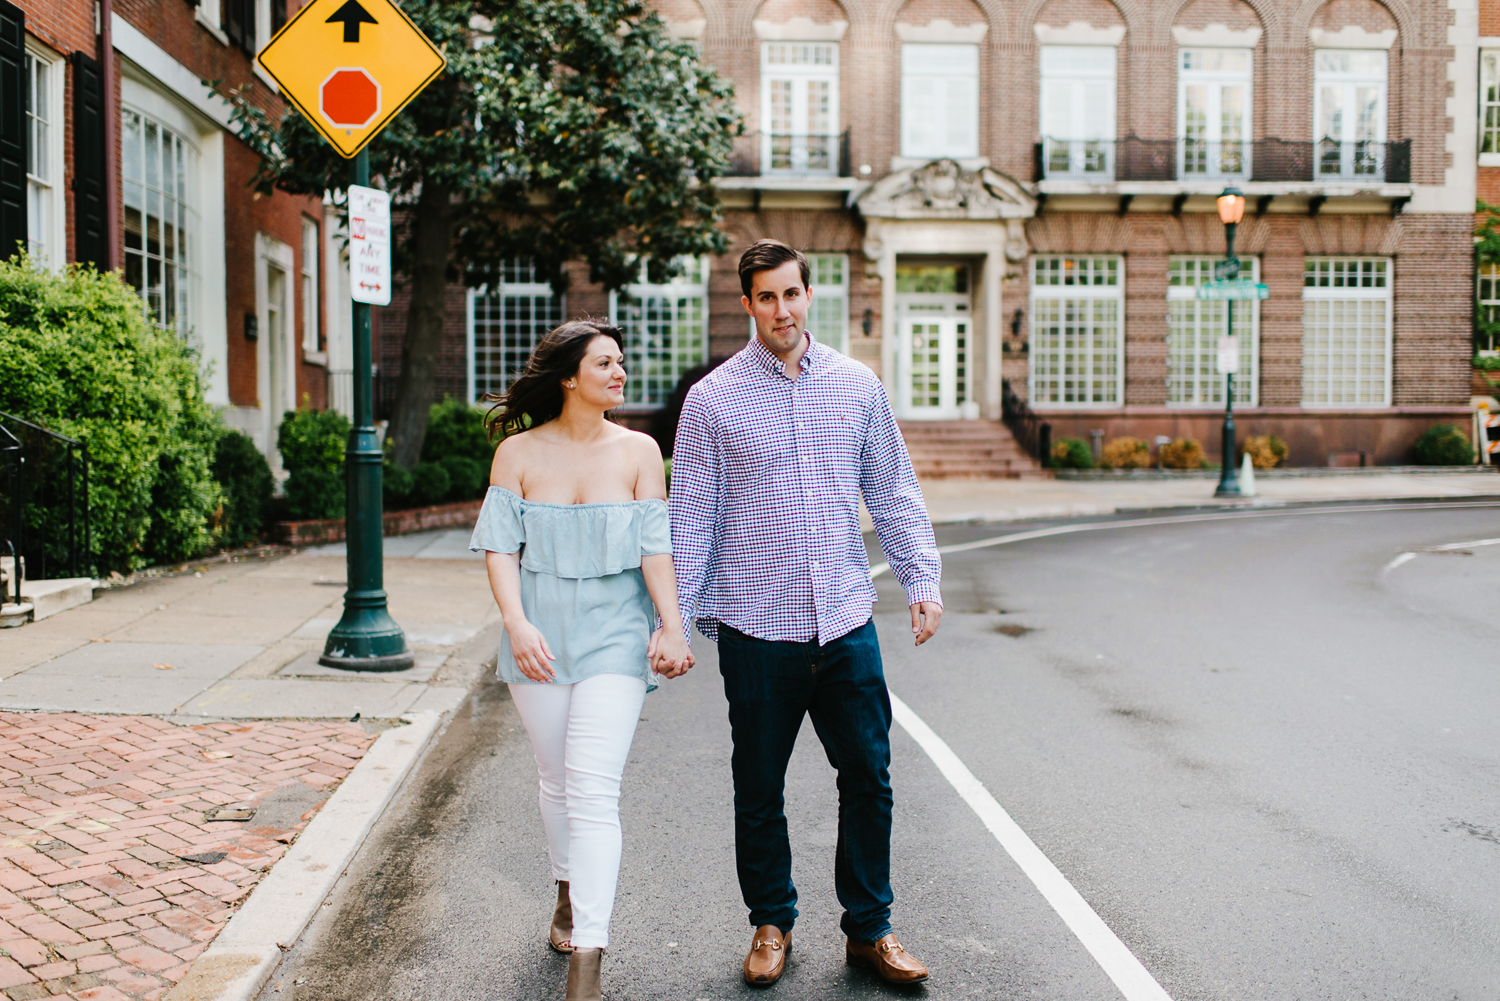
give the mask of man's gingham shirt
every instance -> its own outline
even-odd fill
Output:
[[[797,380],[785,378],[784,365],[758,338],[695,385],[687,395],[675,439],[670,496],[673,551],[682,615],[714,640],[719,622],[763,640],[830,643],[868,621],[876,596],[858,520],[862,493],[892,572],[906,590],[909,602],[940,601],[941,564],[929,518],[907,451],[882,386],[871,370],[809,337]]]

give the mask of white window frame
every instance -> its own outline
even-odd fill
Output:
[[[666,403],[683,373],[707,360],[709,353],[709,308],[708,287],[711,261],[706,256],[685,261],[687,270],[663,284],[648,284],[645,261],[641,263],[640,282],[626,287],[624,296],[613,292],[609,296],[609,314],[612,322],[625,333],[626,366],[629,376],[626,386],[626,402],[619,410],[627,412],[653,411]],[[665,321],[673,325],[673,345],[662,353],[649,332],[642,329],[651,323],[644,314],[663,315],[663,311],[671,318]],[[682,336],[681,327],[697,327]]]
[[[1102,409],[1123,406],[1125,357],[1125,305],[1126,259],[1121,255],[1048,255],[1033,255],[1030,268],[1028,317],[1030,322],[1029,365],[1029,402],[1034,409]],[[1113,303],[1115,329],[1112,348],[1114,363],[1113,379],[1096,379],[1091,374],[1085,377],[1083,391],[1063,389],[1069,377],[1066,362],[1070,356],[1066,350],[1053,350],[1046,344],[1045,327],[1052,325],[1049,309],[1067,310],[1071,302],[1074,309],[1086,305],[1092,315],[1084,321],[1090,330],[1099,323],[1094,304]],[[1093,370],[1095,354],[1091,343],[1080,353],[1075,351],[1071,357],[1084,359],[1086,370]],[[1058,373],[1055,381],[1045,369],[1048,361],[1054,364]],[[1044,391],[1044,382],[1057,382],[1058,392]],[[1094,398],[1100,388],[1105,389],[1104,398]],[[1109,282],[1112,263],[1114,280]]]
[[[266,453],[274,472],[280,473],[282,468],[279,450],[276,446],[277,434],[284,412],[298,407],[297,374],[300,354],[295,333],[295,263],[293,247],[262,232],[256,234],[255,278],[257,318],[257,337],[255,345],[257,360],[257,404],[261,412]],[[271,269],[282,273],[282,293],[279,303],[272,298]],[[272,312],[280,313],[282,329],[279,339],[272,318]]]
[[[1383,49],[1314,49],[1314,102],[1313,137],[1315,152],[1314,163],[1315,177],[1355,180],[1384,178],[1385,145],[1388,133],[1388,103],[1389,53]],[[1343,99],[1350,108],[1354,108],[1353,91],[1361,85],[1375,85],[1378,89],[1375,137],[1363,140],[1340,137],[1338,155],[1339,171],[1324,171],[1326,159],[1322,146],[1325,136],[1321,135],[1324,112],[1324,89],[1336,86],[1344,90]],[[1324,70],[1324,59],[1336,56],[1378,56],[1383,66],[1379,75],[1366,71],[1346,71]],[[1359,172],[1360,156],[1354,145],[1362,140],[1377,144],[1374,172]]]
[[[1500,49],[1481,49],[1480,54],[1480,74],[1478,103],[1479,113],[1478,162],[1480,166],[1500,166]]]
[[[321,230],[317,221],[305,215],[301,218],[302,242],[299,293],[303,331],[302,342],[304,361],[314,364],[326,365],[327,357],[320,344],[320,323],[321,303],[320,260]]]
[[[1500,320],[1500,263],[1480,263],[1476,269],[1476,300],[1478,308],[1484,313],[1488,323]],[[1494,350],[1500,343],[1500,335],[1496,339],[1487,350]]]
[[[183,173],[187,180],[187,193],[181,200],[187,207],[187,224],[186,243],[181,265],[186,274],[177,278],[186,300],[180,303],[171,328],[184,337],[191,337],[197,325],[201,303],[201,292],[199,280],[203,237],[201,206],[203,197],[202,157],[196,134],[188,122],[157,113],[159,109],[148,109],[126,104],[120,108],[122,133],[121,159],[122,210],[129,207],[129,186],[133,183],[128,176],[125,117],[133,115],[140,118],[144,137],[147,122],[154,124],[162,132],[169,133],[181,142],[186,153]],[[139,292],[153,322],[164,323],[162,314],[152,314],[143,276],[143,287]],[[143,270],[148,268],[148,257],[143,246],[140,252]],[[127,247],[124,254],[127,265],[133,252]]]
[[[838,43],[829,41],[769,41],[761,43],[761,169],[763,174],[838,175],[841,166],[840,69]],[[826,120],[821,129],[814,127],[811,107],[814,89],[826,88],[827,107],[820,116]],[[785,128],[778,127],[776,109],[779,93],[790,92],[790,121]]]
[[[902,47],[901,149],[903,157],[926,160],[945,158],[970,159],[978,157],[980,124],[979,93],[980,46],[972,44],[930,43],[904,43]],[[968,134],[956,140],[953,127],[961,117],[967,119]],[[954,97],[968,106],[955,109],[952,105]],[[932,99],[927,105],[922,103],[924,88]],[[941,102],[935,95],[939,88],[944,93]]]
[[[1394,259],[1384,257],[1307,257],[1304,265],[1302,360],[1302,407],[1312,409],[1346,409],[1390,406],[1392,379],[1392,294],[1394,282]],[[1379,399],[1359,399],[1358,372],[1362,364],[1362,354],[1357,344],[1352,367],[1355,372],[1355,399],[1333,397],[1347,394],[1333,392],[1338,377],[1333,373],[1333,338],[1317,329],[1332,326],[1333,316],[1318,317],[1313,315],[1321,303],[1344,303],[1344,309],[1365,307],[1367,313],[1377,304],[1383,309],[1383,318],[1378,335],[1382,356]],[[1330,361],[1321,375],[1312,371],[1319,354]],[[1346,355],[1340,366],[1346,371],[1351,367]],[[1308,278],[1312,278],[1320,284],[1308,285]]]
[[[1117,54],[1114,46],[1041,45],[1040,49],[1039,136],[1044,145],[1045,176],[1105,180],[1114,180],[1114,153],[1117,119]],[[1059,130],[1054,107],[1066,100],[1068,126]]]
[[[1254,49],[1183,46],[1177,53],[1178,82],[1177,123],[1179,179],[1196,179],[1245,178],[1250,176],[1252,165],[1254,114],[1254,94],[1253,89]],[[1204,140],[1208,148],[1202,152],[1204,170],[1189,170],[1196,159],[1196,147],[1190,152],[1187,133],[1187,101],[1188,87],[1203,86],[1209,89],[1210,99]],[[1238,144],[1238,149],[1228,149],[1223,134],[1222,88],[1230,85],[1243,86],[1245,97],[1240,138],[1227,141]],[[1244,56],[1244,70],[1218,68],[1188,68],[1188,62],[1210,61],[1231,56]]]
[[[1213,279],[1213,267],[1223,258],[1197,255],[1173,255],[1168,262],[1168,383],[1167,406],[1181,409],[1223,408],[1225,376],[1217,372],[1217,348],[1219,339],[1227,333],[1227,312],[1225,300],[1201,300],[1196,297],[1197,285]],[[1243,300],[1235,303],[1235,325],[1240,357],[1235,382],[1235,405],[1258,406],[1260,300]],[[1241,258],[1240,277],[1259,282],[1259,258]],[[1190,326],[1196,342],[1194,351],[1174,350],[1174,340],[1184,334],[1183,325]],[[1191,391],[1179,393],[1186,384],[1176,364],[1183,357],[1192,358]]]
[[[497,290],[492,293],[489,286],[469,290],[466,299],[466,320],[467,400],[478,405],[486,393],[499,395],[518,377],[537,341],[566,318],[566,296],[556,296],[550,283],[539,278],[533,265],[513,261],[502,264]],[[504,327],[508,322],[507,300],[529,300],[529,309],[536,310],[539,300],[546,300],[548,313],[539,325],[534,317],[524,325],[530,326],[530,343],[514,355],[515,365],[505,365]],[[480,370],[481,354],[497,354],[501,356],[501,374],[497,377],[487,374],[482,380]],[[493,324],[501,328],[493,334],[502,341],[498,348],[480,346],[480,325]]]
[[[67,125],[67,112],[64,106],[64,62],[61,57],[35,42],[28,35],[25,47],[25,68],[28,90],[26,117],[28,133],[27,195],[28,247],[34,265],[56,272],[64,270],[68,262],[67,244],[66,197],[64,181],[65,134]],[[44,144],[37,144],[37,127],[34,123],[34,93],[41,90],[47,114]],[[35,152],[39,146],[43,155],[40,174],[33,170],[38,164]],[[14,248],[3,248],[3,256],[9,257]]]
[[[810,264],[812,297],[807,326],[820,342],[846,355],[849,353],[849,259],[847,254],[810,254],[806,255]]]

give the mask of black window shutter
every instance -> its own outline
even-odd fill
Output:
[[[80,263],[92,263],[102,271],[108,267],[108,222],[106,213],[105,134],[103,78],[100,63],[82,52],[75,52],[72,57],[74,106],[73,111],[73,185],[75,260]]]
[[[22,10],[4,0],[0,0],[0,258],[8,258],[16,252],[18,240],[23,248],[27,237],[26,190],[27,180],[26,75],[24,71],[25,39],[25,16]]]
[[[230,41],[251,57],[255,54],[256,32],[256,0],[225,0],[222,7],[223,17],[222,27]]]

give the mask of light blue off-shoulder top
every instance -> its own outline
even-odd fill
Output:
[[[566,505],[529,501],[502,487],[489,487],[470,544],[470,550],[521,554],[521,599],[528,620],[542,632],[556,660],[552,663],[557,683],[573,683],[600,674],[611,673],[639,677],[655,688],[646,650],[657,617],[640,568],[644,556],[671,552],[668,503],[658,499],[622,502]],[[498,678],[512,684],[534,683],[517,669],[507,634],[502,634],[497,665]]]

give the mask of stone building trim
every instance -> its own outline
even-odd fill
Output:
[[[844,20],[821,23],[807,17],[796,17],[782,23],[759,20],[752,21],[753,32],[760,39],[766,41],[841,41],[850,24]]]
[[[1232,29],[1221,23],[1212,23],[1201,29],[1194,29],[1175,25],[1171,30],[1172,37],[1181,47],[1248,48],[1255,48],[1263,35],[1263,29],[1259,27],[1240,29]]]
[[[1087,21],[1073,21],[1064,27],[1054,27],[1039,23],[1034,26],[1034,33],[1038,43],[1045,45],[1068,45],[1081,46],[1094,45],[1119,46],[1125,37],[1126,29],[1124,25],[1116,25],[1104,27],[1095,27]]]
[[[983,41],[988,31],[988,24],[955,25],[945,19],[936,19],[925,25],[919,25],[897,22],[895,26],[898,38],[903,42],[924,43],[952,43],[977,44]]]
[[[202,78],[174,58],[118,13],[113,13],[111,22],[115,49],[168,89],[175,95],[225,129],[231,129],[230,106],[215,94],[203,83]]]
[[[1398,34],[1397,29],[1393,28],[1371,33],[1359,25],[1347,25],[1337,31],[1317,28],[1308,29],[1310,44],[1316,48],[1373,49],[1389,49],[1393,47]]]

